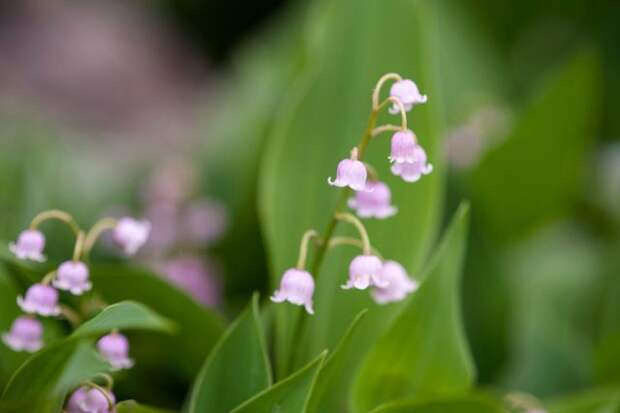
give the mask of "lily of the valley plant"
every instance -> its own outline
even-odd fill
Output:
[[[407,114],[415,105],[427,102],[427,96],[420,93],[415,82],[390,72],[379,79],[372,94],[372,108],[367,127],[358,145],[351,149],[349,156],[338,163],[335,179],[328,178],[329,185],[341,188],[341,196],[325,233],[321,237],[315,229],[307,230],[302,237],[297,265],[284,273],[280,286],[271,299],[275,302],[287,301],[296,305],[303,305],[309,314],[314,314],[313,297],[315,282],[312,273],[317,273],[326,252],[331,247],[347,244],[361,248],[361,255],[356,256],[350,263],[348,280],[342,284],[342,288],[363,290],[371,288],[371,296],[379,305],[402,300],[417,289],[418,283],[408,275],[404,267],[396,261],[384,260],[372,246],[367,231],[359,218],[387,219],[397,213],[397,207],[391,204],[391,192],[386,183],[380,181],[374,168],[362,160],[372,140],[387,132],[392,132],[390,153],[386,158],[391,164],[391,172],[407,182],[416,182],[423,176],[432,172],[432,165],[427,162],[427,155],[413,131],[408,127]],[[360,238],[334,237],[333,233],[339,221],[355,226]],[[386,108],[392,115],[400,115],[400,125],[389,124],[376,126],[378,114]],[[311,272],[306,270],[306,259],[311,239],[317,247],[316,258]],[[388,81],[393,81],[388,98],[381,100],[382,88]],[[357,216],[344,211],[346,205],[354,210]]]
[[[82,322],[79,313],[67,305],[60,302],[60,291],[75,296],[82,296],[95,287],[91,282],[88,262],[91,249],[104,231],[111,230],[114,242],[126,256],[135,254],[147,240],[150,232],[150,224],[145,221],[139,221],[129,217],[119,219],[105,218],[96,223],[89,231],[84,231],[70,214],[57,210],[50,210],[38,214],[32,221],[29,228],[20,233],[16,242],[9,245],[9,249],[18,259],[44,262],[45,235],[39,229],[41,224],[50,219],[60,220],[68,225],[76,236],[72,257],[44,276],[41,281],[30,286],[24,295],[17,297],[17,304],[25,314],[14,320],[9,332],[2,333],[2,341],[14,351],[36,352],[44,346],[43,335],[43,325],[37,317],[59,317],[67,319],[75,328]],[[92,381],[83,382],[70,396],[66,405],[66,413],[84,413],[89,412],[102,413],[114,411],[115,397],[112,392],[113,380],[108,374],[101,374],[98,376],[106,382],[103,386]],[[129,343],[126,337],[115,329],[97,340],[96,346],[99,353],[109,364],[112,370],[127,369],[133,367],[133,361],[129,356]]]

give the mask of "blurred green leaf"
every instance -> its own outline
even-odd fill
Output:
[[[321,412],[337,411],[342,408],[337,405],[329,405],[337,403],[343,397],[332,394],[340,389],[335,385],[337,383],[349,356],[354,336],[367,312],[366,308],[360,312],[353,320],[337,345],[326,360],[319,373],[317,381],[308,406],[308,412]]]
[[[326,184],[326,178],[335,173],[338,161],[346,156],[359,139],[366,125],[370,112],[372,88],[381,75],[388,72],[399,72],[416,80],[422,91],[430,96],[429,104],[415,107],[412,124],[437,171],[414,185],[409,185],[390,175],[387,157],[389,144],[387,135],[374,140],[367,158],[393,190],[394,203],[400,207],[399,213],[389,220],[367,223],[373,244],[390,257],[403,261],[408,268],[417,268],[428,250],[437,231],[441,210],[441,160],[438,152],[442,117],[442,107],[437,80],[436,32],[434,3],[403,0],[368,1],[341,0],[333,2],[322,2],[314,30],[318,33],[308,57],[309,67],[295,82],[284,102],[266,149],[260,183],[260,211],[265,235],[271,255],[271,275],[272,287],[277,285],[283,272],[295,262],[301,235],[307,228],[324,229],[340,192]],[[399,306],[386,306],[380,309],[372,305],[366,293],[343,292],[339,287],[346,275],[353,249],[336,249],[329,252],[322,266],[314,297],[316,313],[309,321],[302,348],[295,348],[295,364],[287,366],[293,326],[298,310],[286,305],[276,309],[276,366],[280,375],[306,361],[310,356],[325,348],[333,348],[350,321],[363,308],[373,306],[364,327],[366,336],[354,352],[362,352]],[[380,118],[380,124],[393,120],[386,115]]]
[[[82,382],[91,378],[98,373],[110,371],[108,363],[96,353],[91,342],[74,339],[65,340],[46,348],[30,357],[15,373],[5,389],[2,399],[3,404],[7,410],[2,411],[49,413],[56,413],[60,411],[67,393]]]
[[[550,413],[618,413],[620,410],[620,389],[611,389],[606,389],[592,390],[555,399],[547,403]]]
[[[320,370],[323,364],[327,352],[323,351],[318,357],[302,368],[288,377],[277,383],[268,389],[256,395],[232,410],[231,413],[271,413],[275,412],[284,413],[305,413]]]
[[[539,224],[562,215],[573,208],[583,188],[584,170],[594,132],[593,127],[599,112],[598,104],[601,90],[598,61],[595,55],[588,53],[581,53],[561,68],[538,89],[523,112],[515,121],[513,130],[505,143],[490,151],[475,171],[472,177],[475,210],[477,217],[491,235],[498,240],[511,240],[523,235]]]
[[[109,302],[116,302],[124,300],[136,300],[146,305],[162,316],[174,321],[177,327],[176,334],[172,336],[161,335],[151,336],[140,335],[131,347],[143,349],[145,357],[159,364],[163,362],[181,369],[191,378],[195,375],[217,340],[223,331],[223,322],[220,316],[196,302],[185,293],[153,274],[145,270],[116,265],[92,265],[91,276],[96,290]],[[144,344],[144,348],[139,343]]]
[[[271,385],[271,373],[265,346],[259,311],[258,298],[256,293],[247,308],[228,329],[219,341],[205,362],[193,386],[188,411],[192,413],[207,412],[213,413],[228,412],[233,408]]]
[[[602,279],[599,265],[600,259],[598,246],[591,238],[573,225],[556,225],[537,232],[534,236],[516,245],[503,254],[502,273],[507,279],[511,296],[510,343],[510,356],[504,366],[501,378],[502,387],[519,389],[542,397],[582,389],[593,381],[592,326],[594,304],[600,300],[598,286]]]
[[[126,400],[116,404],[115,409],[115,413],[172,413],[172,411],[138,404],[138,403],[133,400]]]
[[[452,395],[462,393],[473,384],[475,372],[463,330],[460,303],[460,281],[464,258],[468,224],[468,205],[460,205],[430,265],[428,274],[417,291],[407,301],[405,307],[386,332],[371,349],[360,369],[354,383],[352,398],[355,411],[364,412],[390,400],[411,396]]]
[[[170,333],[174,330],[174,326],[172,322],[160,316],[142,304],[132,301],[123,301],[108,306],[95,316],[82,324],[74,331],[71,337],[76,338],[108,333],[111,329],[132,329],[161,331]]]
[[[506,411],[495,401],[486,397],[473,395],[463,396],[451,399],[445,399],[434,401],[397,401],[383,405],[372,411],[372,413],[505,413]]]

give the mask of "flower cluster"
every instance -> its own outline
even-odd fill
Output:
[[[54,270],[45,275],[41,281],[30,286],[23,296],[17,297],[17,304],[25,314],[15,319],[9,331],[2,334],[2,341],[14,351],[36,352],[43,347],[43,324],[35,317],[63,317],[75,325],[80,324],[81,316],[68,306],[60,303],[60,291],[76,296],[81,296],[92,289],[88,260],[89,253],[97,240],[104,231],[111,230],[113,240],[125,255],[133,255],[143,246],[148,239],[151,227],[149,221],[141,221],[128,217],[117,219],[105,218],[96,223],[88,232],[83,231],[70,214],[55,209],[38,214],[32,221],[29,229],[22,231],[15,242],[10,244],[9,249],[20,259],[44,262],[45,235],[38,229],[40,224],[49,219],[56,219],[68,224],[76,236],[72,259],[63,262]],[[92,382],[86,382],[73,392],[66,405],[66,411],[70,413],[114,413],[115,398],[111,390],[112,378],[103,374],[107,381],[106,389]],[[129,356],[129,343],[126,337],[114,330],[99,339],[96,346],[99,353],[110,365],[112,370],[126,369],[133,366],[133,361]]]
[[[388,159],[391,164],[391,172],[407,182],[416,182],[423,176],[432,172],[432,165],[428,163],[427,154],[419,144],[416,135],[407,125],[407,114],[415,105],[427,102],[427,96],[420,94],[417,86],[412,80],[404,79],[399,74],[389,73],[379,79],[372,95],[372,110],[368,127],[359,145],[352,149],[349,157],[340,161],[337,167],[335,179],[328,178],[329,185],[345,189],[342,196],[347,196],[350,190],[356,191],[347,204],[361,218],[387,219],[397,213],[397,208],[391,204],[391,191],[385,182],[380,181],[374,168],[362,161],[362,157],[371,139],[385,132],[392,131],[391,149]],[[303,305],[308,313],[314,314],[312,299],[316,280],[304,269],[309,241],[313,238],[320,249],[313,268],[318,268],[325,250],[339,244],[347,244],[361,247],[363,252],[352,260],[349,266],[349,277],[341,288],[363,290],[371,288],[371,296],[379,305],[401,300],[418,288],[418,283],[410,277],[402,265],[392,260],[385,260],[372,248],[364,225],[354,215],[341,212],[337,207],[324,238],[319,238],[315,230],[308,230],[302,238],[298,263],[296,267],[287,270],[284,274],[279,288],[272,297],[273,302],[287,301],[296,305]],[[361,238],[332,237],[337,221],[344,221],[356,226]],[[388,111],[392,114],[400,114],[402,124],[375,126],[378,115],[386,105],[390,105]],[[380,102],[380,95],[383,84],[393,79],[389,97]]]
[[[114,241],[125,254],[132,255],[147,241],[151,225],[145,221],[139,221],[129,217],[114,220],[107,218],[100,221],[88,232],[83,232],[70,214],[56,210],[42,212],[34,218],[29,228],[20,233],[15,243],[11,243],[9,247],[18,259],[44,262],[45,235],[37,228],[47,219],[56,219],[67,223],[75,233],[76,240],[72,259],[63,262],[54,270],[45,275],[41,281],[30,286],[23,295],[17,297],[17,304],[25,314],[15,319],[9,331],[2,334],[2,342],[15,351],[37,352],[43,346],[43,325],[36,317],[53,317],[62,316],[75,324],[78,320],[78,316],[71,308],[60,303],[60,292],[63,291],[75,296],[79,296],[91,290],[90,272],[87,263],[89,253],[94,244],[103,231],[112,229]],[[101,355],[115,368],[126,368],[131,366],[131,360],[127,358],[128,347],[127,340],[117,332],[113,333],[100,339],[98,346]]]

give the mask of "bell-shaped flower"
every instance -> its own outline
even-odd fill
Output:
[[[387,282],[383,279],[381,274],[382,262],[377,256],[371,255],[361,255],[354,258],[351,262],[349,268],[349,278],[346,284],[342,285],[342,289],[349,289],[353,288],[362,290],[367,288],[370,286],[387,286]]]
[[[38,283],[40,284],[35,284],[28,288],[24,297],[20,296],[17,299],[17,303],[24,312],[31,314],[38,314],[42,316],[56,316],[60,314],[60,309],[58,305],[58,291],[49,285]]]
[[[328,178],[328,183],[333,186],[342,187],[347,187],[347,186],[356,191],[360,191],[365,190],[367,177],[367,172],[366,167],[361,161],[354,159],[343,159],[338,163],[336,179]]]
[[[67,403],[66,408],[66,413],[114,413],[115,411],[114,407],[110,405],[110,401],[114,406],[115,402],[115,396],[110,390],[94,387],[82,386],[74,391],[71,395]],[[106,394],[103,393],[105,390]]]
[[[382,278],[387,282],[387,286],[381,287],[376,286],[371,293],[372,298],[379,304],[384,304],[403,300],[407,295],[415,291],[419,286],[418,282],[410,278],[402,265],[394,261],[389,260],[384,262],[381,271]]]
[[[418,87],[411,79],[403,79],[393,84],[390,90],[390,96],[397,98],[403,105],[407,112],[411,110],[413,105],[427,102],[427,96],[420,94]],[[388,111],[392,114],[398,114],[400,110],[397,104],[393,104]]]
[[[51,284],[58,289],[68,291],[75,295],[81,295],[82,293],[91,289],[92,285],[89,279],[89,269],[82,261],[66,261],[59,266],[56,277]]]
[[[151,229],[151,224],[147,221],[141,221],[128,217],[122,217],[118,222],[113,231],[113,238],[116,244],[123,250],[126,255],[133,255],[147,242]]]
[[[117,332],[113,332],[99,339],[97,343],[97,348],[100,354],[109,362],[113,369],[118,370],[131,368],[134,364],[134,361],[129,356],[129,342],[125,336]]]
[[[45,256],[42,254],[45,246],[45,238],[42,232],[34,229],[28,229],[21,232],[16,242],[9,244],[9,250],[20,259],[26,259],[39,262],[45,261]]]
[[[413,156],[413,162],[394,163],[391,168],[392,173],[397,176],[399,176],[404,180],[408,182],[415,182],[419,180],[422,175],[426,175],[431,173],[433,169],[432,165],[427,162],[427,156],[422,146],[416,145]]]
[[[10,331],[2,334],[2,341],[10,348],[15,351],[37,352],[43,345],[42,337],[43,333],[43,328],[41,322],[34,318],[26,316],[21,316],[13,321]]]
[[[416,161],[418,154],[417,152],[419,148],[415,134],[410,130],[400,130],[393,135],[391,141],[391,152],[388,158],[392,163],[397,163],[412,162]]]
[[[314,314],[312,298],[315,286],[313,276],[307,271],[295,268],[291,268],[285,272],[281,280],[280,287],[271,298],[271,300],[278,303],[286,301],[296,305],[303,305],[309,314]]]
[[[397,208],[391,205],[391,193],[389,188],[385,183],[378,181],[369,181],[366,186],[366,191],[355,192],[354,197],[350,198],[348,202],[349,207],[356,210],[356,214],[362,218],[371,218],[384,219],[392,216],[397,212]]]

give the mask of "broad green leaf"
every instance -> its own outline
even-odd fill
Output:
[[[141,333],[132,338],[132,348],[136,349],[136,354],[141,353],[145,364],[155,363],[160,366],[164,365],[176,370],[180,369],[186,376],[193,377],[223,331],[223,323],[220,316],[196,302],[185,293],[148,271],[116,265],[92,265],[91,276],[96,290],[110,303],[126,300],[137,300],[162,316],[174,321],[176,327],[174,335],[151,334]]]
[[[581,53],[554,74],[534,95],[522,114],[515,119],[514,128],[505,143],[490,151],[473,174],[472,184],[477,217],[496,240],[509,240],[519,237],[536,226],[569,211],[575,204],[583,190],[585,166],[594,133],[593,126],[598,113],[598,103],[601,90],[598,62],[593,54]]]
[[[613,388],[607,389],[598,389],[554,399],[547,403],[550,413],[618,413],[620,410],[620,389]]]
[[[116,404],[115,409],[115,413],[172,413],[172,411],[143,405],[139,404],[133,400],[126,400]]]
[[[382,179],[390,185],[399,213],[391,219],[368,223],[372,243],[389,257],[400,260],[411,269],[418,267],[428,250],[436,233],[441,213],[441,192],[442,170],[439,141],[442,130],[441,97],[439,91],[436,50],[440,48],[437,38],[435,9],[432,2],[401,0],[340,0],[320,3],[314,32],[318,33],[308,56],[309,66],[290,89],[267,145],[260,182],[260,213],[271,261],[272,288],[276,287],[283,272],[295,264],[300,236],[311,227],[323,232],[341,191],[327,185],[327,177],[334,175],[338,161],[347,156],[352,147],[358,143],[370,113],[371,91],[379,77],[388,72],[398,72],[416,80],[422,91],[429,94],[429,104],[418,106],[410,116],[411,124],[435,167],[435,172],[412,186],[389,174],[389,133],[372,141],[366,160],[375,166]],[[276,308],[276,365],[280,376],[302,363],[322,349],[333,348],[350,321],[363,307],[373,307],[364,328],[366,337],[354,351],[362,352],[389,318],[395,314],[398,306],[375,307],[364,292],[344,292],[340,287],[346,277],[348,263],[355,252],[351,247],[329,251],[319,273],[315,294],[315,315],[308,319],[307,328],[301,347],[295,347],[296,362],[288,367],[292,327],[299,312],[291,306],[283,305]],[[380,118],[380,123],[397,122],[386,114]],[[337,231],[351,233],[345,224]]]
[[[15,373],[6,387],[1,402],[7,411],[21,412],[56,413],[60,411],[64,400],[68,392],[82,382],[89,379],[98,373],[110,371],[108,363],[96,353],[92,343],[74,339],[62,341],[35,354],[24,363]]]
[[[347,360],[354,341],[355,334],[368,310],[362,310],[353,320],[336,347],[330,353],[321,369],[313,392],[308,407],[308,412],[320,412],[337,411],[341,407],[337,405],[329,405],[338,403],[341,397],[334,395],[334,391],[339,391],[337,384]]]
[[[268,389],[256,395],[232,410],[231,413],[271,413],[275,412],[284,413],[305,413],[316,381],[327,352],[325,351],[319,355],[316,359],[290,376],[272,386]]]
[[[174,331],[174,326],[172,322],[160,316],[142,304],[132,301],[123,301],[108,306],[95,316],[78,327],[73,333],[71,337],[76,338],[108,333],[111,329],[132,329],[162,331],[170,333]]]
[[[464,334],[461,317],[460,298],[460,280],[465,251],[468,222],[468,206],[460,205],[438,249],[429,266],[429,271],[418,291],[410,296],[403,310],[373,347],[363,362],[353,387],[352,399],[354,411],[365,412],[381,404],[394,399],[414,396],[453,395],[466,392],[473,383],[475,372]]]
[[[251,303],[222,336],[204,364],[194,384],[189,403],[189,413],[196,413],[208,411],[211,413],[228,412],[233,408],[271,385],[271,373],[265,346],[258,305],[258,295],[254,295]]]
[[[388,403],[372,411],[372,413],[506,413],[506,410],[502,408],[500,404],[489,398],[481,396],[472,395],[434,401],[418,401],[414,400],[410,401],[405,400]]]

